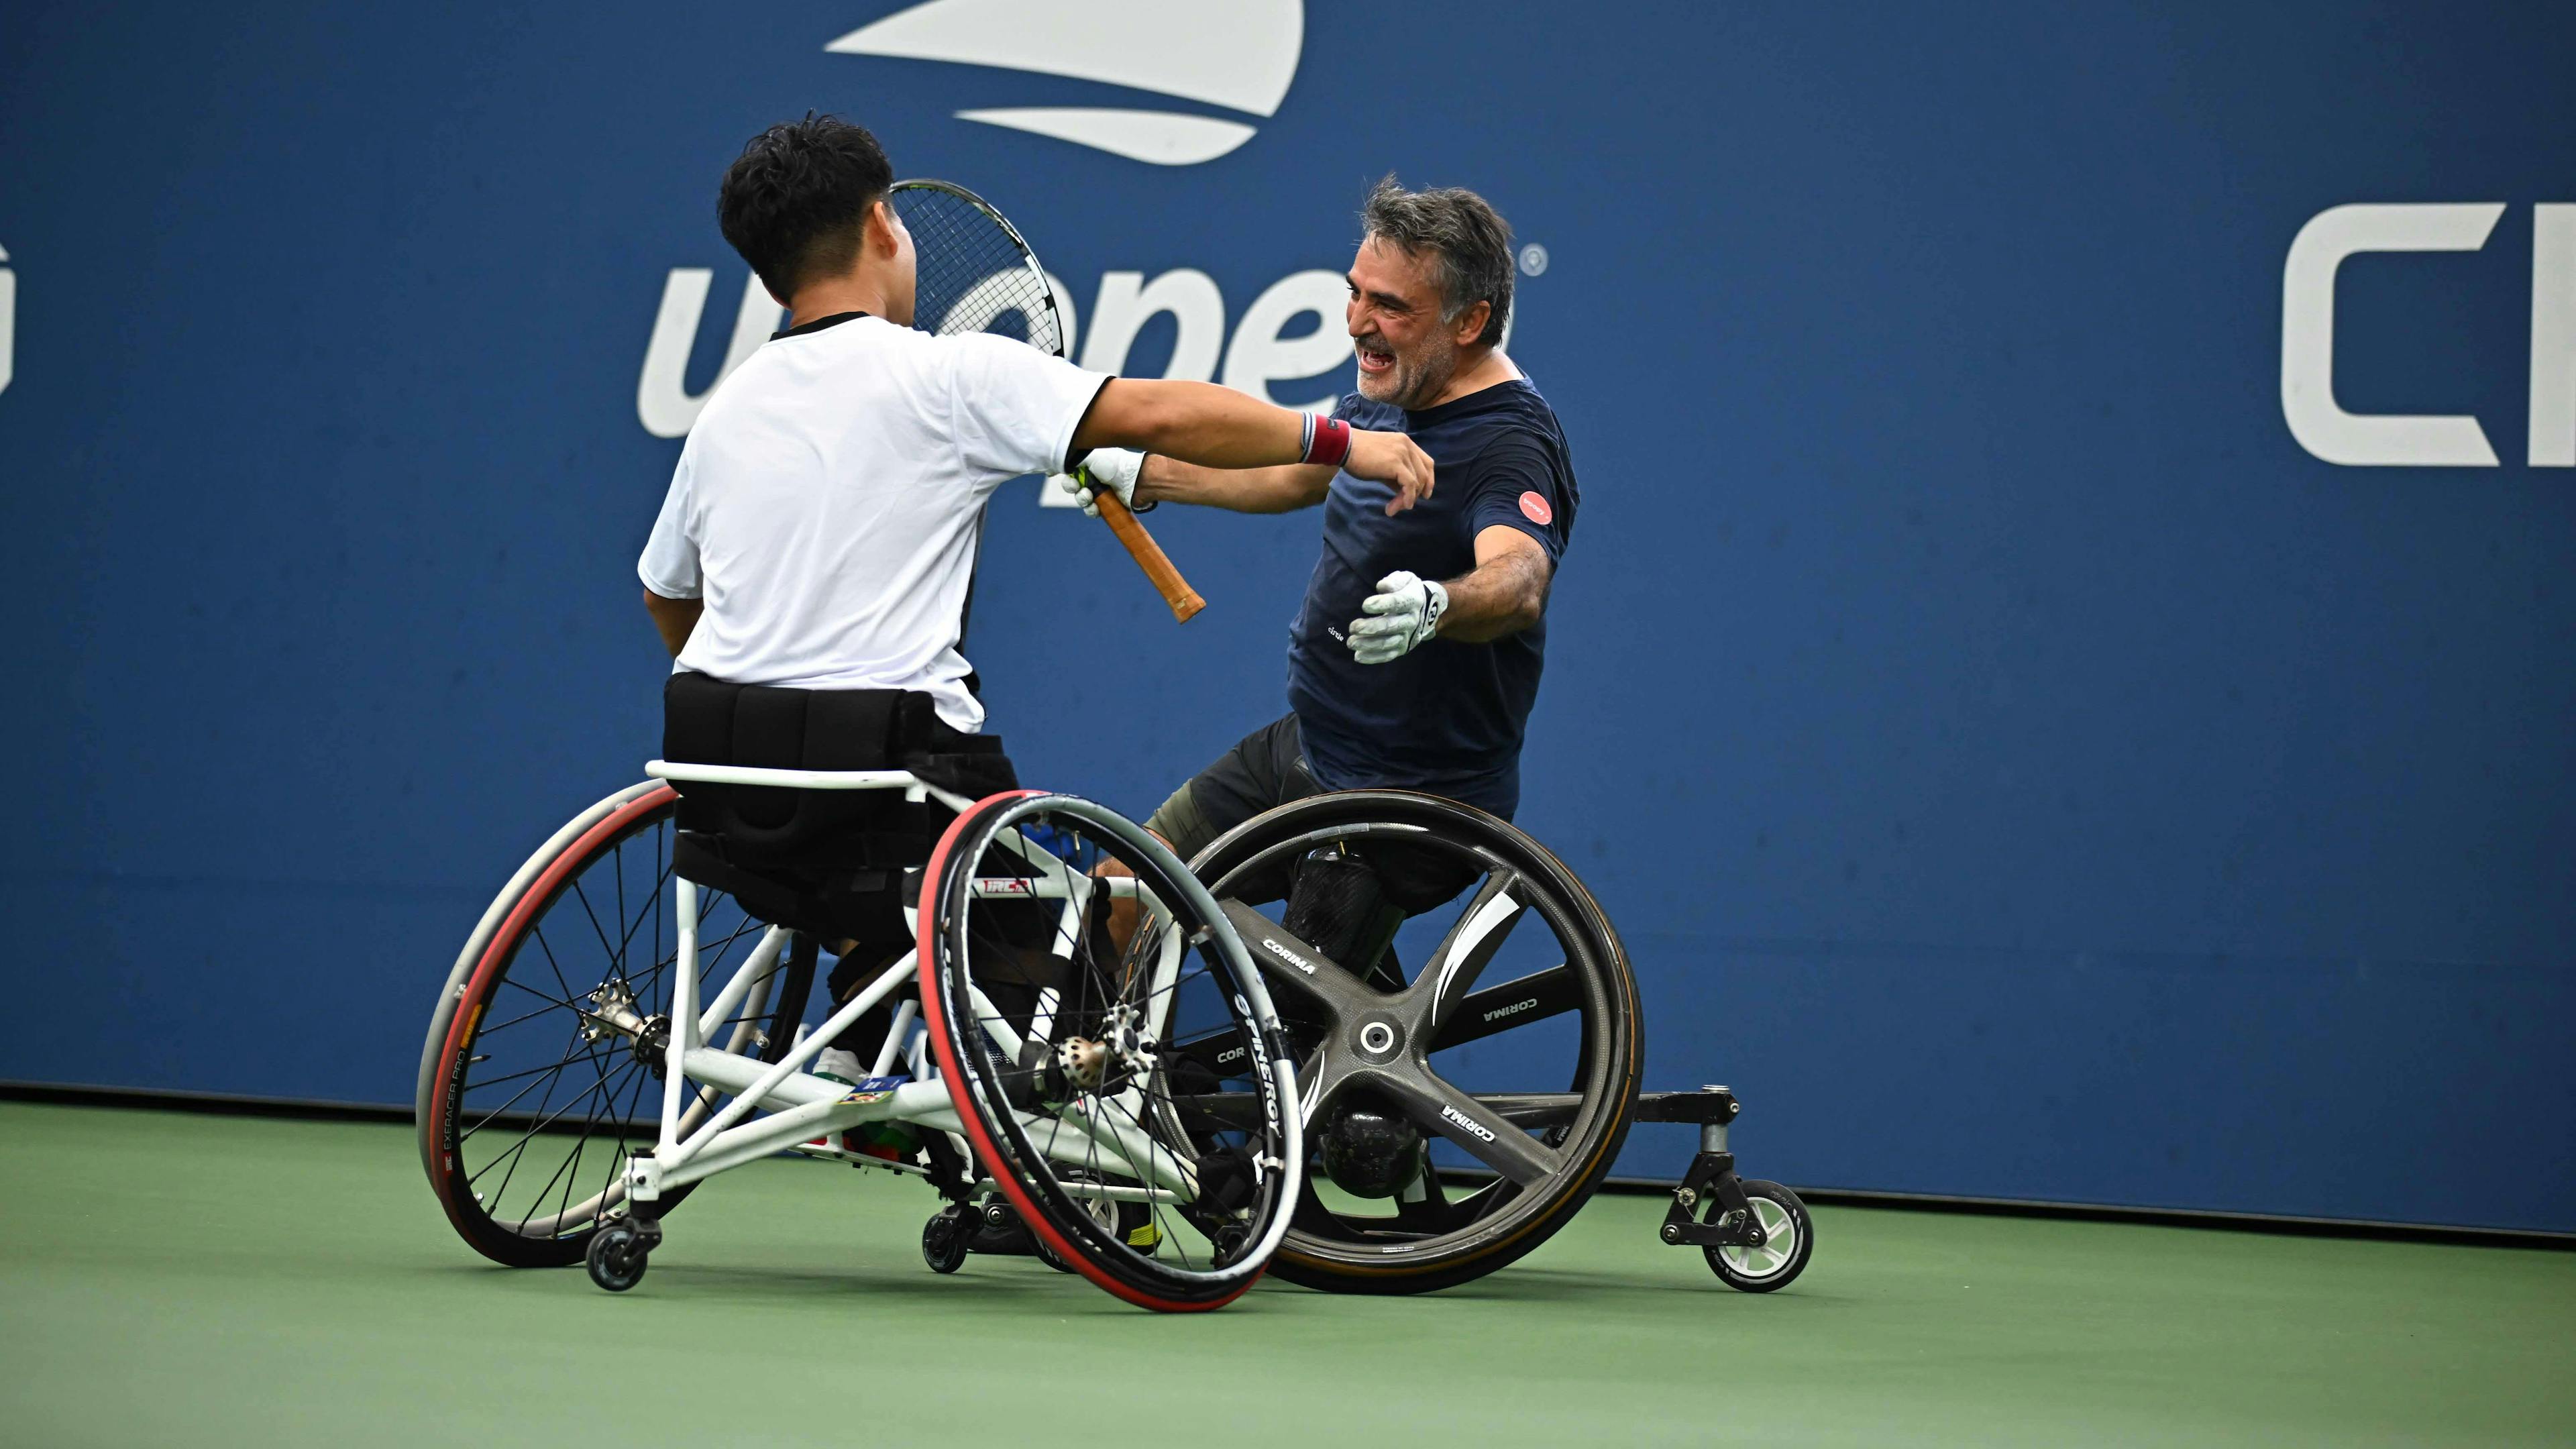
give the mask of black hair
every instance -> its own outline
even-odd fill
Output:
[[[1480,195],[1460,187],[1406,191],[1391,173],[1374,186],[1361,211],[1364,239],[1381,239],[1416,257],[1428,252],[1439,259],[1443,297],[1443,321],[1453,322],[1478,300],[1490,303],[1491,311],[1476,342],[1493,346],[1502,337],[1511,306],[1514,282],[1512,234],[1508,223]]]
[[[846,269],[856,257],[868,208],[887,194],[894,177],[884,149],[867,129],[832,116],[808,113],[803,120],[774,125],[750,140],[723,177],[717,208],[721,232],[776,298],[785,302],[808,281]]]

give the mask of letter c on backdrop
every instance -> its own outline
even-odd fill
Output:
[[[2353,204],[2334,207],[2313,217],[2293,239],[2284,268],[2280,402],[2290,431],[2304,449],[2327,462],[2348,465],[2447,466],[2495,467],[2499,461],[2476,418],[2465,415],[2365,415],[2346,412],[2334,400],[2332,376],[2336,274],[2345,257],[2368,252],[2479,251],[2505,209],[2505,203],[2469,204]]]

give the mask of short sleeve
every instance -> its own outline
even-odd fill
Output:
[[[1109,376],[1088,371],[1021,342],[992,334],[968,334],[942,340],[955,349],[953,423],[956,441],[966,465],[994,480],[1061,471],[1078,426]]]
[[[692,599],[700,597],[703,588],[698,547],[688,531],[689,494],[693,468],[685,451],[638,564],[638,574],[645,587],[663,598]]]
[[[1560,561],[1569,538],[1574,502],[1572,483],[1557,456],[1536,436],[1517,432],[1497,440],[1475,461],[1465,515],[1469,543],[1490,526],[1510,526],[1530,536],[1545,549],[1552,565]]]

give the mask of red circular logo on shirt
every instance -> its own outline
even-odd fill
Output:
[[[1519,508],[1527,518],[1540,526],[1552,523],[1552,511],[1546,499],[1535,491],[1525,491],[1518,499]]]

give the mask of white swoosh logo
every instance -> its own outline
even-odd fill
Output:
[[[928,0],[844,35],[825,47],[829,52],[952,62],[1087,79],[1214,105],[1265,118],[1275,114],[1293,80],[1302,48],[1302,0],[1128,0],[1064,3],[1060,0]],[[1252,124],[1153,110],[1071,107],[960,110],[959,118],[1044,135],[1154,164],[1191,165],[1227,154],[1256,133]]]

